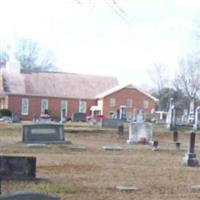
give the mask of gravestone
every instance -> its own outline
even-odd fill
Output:
[[[22,126],[22,141],[26,143],[52,143],[61,142],[59,143],[65,142],[64,128],[63,124],[58,124],[48,123],[50,124],[44,123],[45,124],[37,123],[35,124],[27,124]]]
[[[184,109],[183,114],[181,117],[182,124],[188,124],[188,110],[186,109]]]
[[[199,191],[200,189],[200,185],[192,185],[191,188],[193,191]]]
[[[51,122],[51,118],[50,115],[46,114],[41,114],[39,117],[39,122],[42,123],[47,123]]]
[[[7,179],[16,180],[23,180],[34,179],[36,176],[36,158],[34,157],[8,156],[0,156],[0,178],[3,180]]]
[[[195,149],[195,138],[196,134],[195,132],[191,132],[190,135],[189,142],[189,146],[188,151],[183,158],[183,164],[187,166],[198,166],[198,159],[196,158]]]
[[[103,119],[100,123],[101,127],[104,128],[118,128],[118,127],[123,125],[123,121],[119,119]]]
[[[176,131],[173,131],[173,141],[174,143],[178,142],[178,131],[174,130]]]
[[[200,107],[199,105],[196,109],[195,114],[195,122],[193,126],[193,129],[196,130],[198,129],[199,113]]]
[[[86,114],[84,113],[78,112],[76,112],[72,114],[72,121],[75,122],[85,122],[86,120]]]
[[[175,130],[176,126],[176,111],[175,113],[176,109],[175,111],[174,99],[172,98],[170,98],[170,103],[169,110],[167,114],[167,120],[166,118],[167,128],[169,128],[171,130]]]
[[[175,142],[176,149],[180,149],[180,147],[181,143],[179,142]]]
[[[142,110],[137,109],[133,109],[133,114],[132,121],[135,122],[144,122],[144,114]]]
[[[140,122],[132,122],[130,123],[129,124],[129,139],[127,141],[128,144],[140,143],[147,144],[145,143],[150,143],[152,140],[152,125],[150,123]]]
[[[159,149],[159,142],[157,141],[153,141],[153,146],[152,150],[154,151],[158,151]]]
[[[0,196],[0,200],[60,200],[60,198],[58,197],[52,197],[48,195],[37,193],[16,193],[18,194],[13,194],[4,196]]]
[[[14,113],[12,113],[12,122],[17,123],[21,122],[20,121],[20,118]]]
[[[178,131],[174,130],[173,133],[173,142],[175,145],[176,149],[180,149],[180,145],[181,143],[179,141],[179,136]]]
[[[123,123],[121,124],[119,124],[118,129],[118,135],[119,137],[124,135],[124,127]]]

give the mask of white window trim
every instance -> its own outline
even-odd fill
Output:
[[[133,106],[133,100],[131,99],[127,99],[127,108],[132,108]],[[130,104],[129,106],[129,102],[131,102]]]
[[[41,114],[43,114],[45,110],[48,110],[48,103],[48,99],[41,99]],[[47,103],[46,102],[46,106],[43,110],[43,101],[46,101]]]
[[[22,98],[22,100],[21,100],[21,115],[26,115],[27,116],[29,114],[29,99],[28,98]],[[23,108],[23,103],[25,103],[26,102],[27,104],[26,112],[25,113]],[[27,102],[26,101],[27,101]]]
[[[149,107],[149,101],[148,100],[144,100],[143,103],[143,107],[144,109],[148,109]]]
[[[61,110],[65,109],[65,114],[67,117],[68,111],[68,101],[66,100],[61,100],[60,103],[60,110],[63,111]],[[65,105],[65,108],[62,107],[64,101]]]
[[[80,100],[79,103],[79,112],[84,113],[88,112],[87,111],[87,102],[82,100]],[[82,107],[80,106],[84,105],[84,109],[82,111]]]
[[[109,101],[109,107],[115,107],[116,105],[116,99],[114,98],[110,98]]]

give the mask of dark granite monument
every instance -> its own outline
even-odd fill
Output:
[[[61,142],[59,143],[65,142],[64,128],[63,124],[44,123],[35,123],[37,124],[33,124],[23,125],[22,130],[22,141],[26,143],[52,143]]]
[[[8,156],[0,156],[0,176],[1,180],[22,180],[35,179],[36,177],[36,158],[34,157]]]
[[[189,145],[188,151],[183,158],[183,164],[189,166],[198,166],[199,163],[197,157],[196,159],[195,148],[195,138],[196,134],[195,132],[191,132],[190,134]]]
[[[86,114],[84,113],[78,112],[76,112],[72,114],[72,121],[75,122],[85,122],[86,120]]]
[[[178,140],[178,131],[174,130],[173,133],[173,141],[174,143],[178,142],[179,138]]]
[[[117,128],[121,126],[122,128],[123,124],[123,121],[119,119],[104,119],[100,122],[102,123],[100,124],[102,128]]]

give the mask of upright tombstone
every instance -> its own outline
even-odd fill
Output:
[[[142,110],[139,110],[139,111],[136,117],[136,122],[144,122],[144,115]]]
[[[159,142],[157,141],[153,141],[153,146],[152,150],[154,151],[158,151],[159,149]]]
[[[176,126],[176,114],[175,110],[174,99],[172,98],[170,98],[170,105],[169,110],[167,114],[167,120],[166,118],[167,128],[169,128],[171,130],[175,130]]]
[[[48,195],[44,194],[36,193],[17,193],[15,194],[0,196],[0,200],[58,200],[61,198],[57,197],[52,197]]]
[[[198,166],[199,163],[195,153],[195,139],[196,133],[192,131],[190,134],[189,142],[189,146],[188,151],[183,158],[183,164],[187,166]]]
[[[171,120],[169,125],[169,129],[175,131],[176,129],[176,113],[175,106],[174,104],[171,108]]]
[[[133,109],[133,116],[132,121],[135,122],[144,122],[144,115],[142,110],[137,109]]]
[[[0,176],[1,180],[8,180],[6,179],[13,180],[27,180],[36,178],[36,158],[34,157],[16,156],[0,156]]]
[[[173,132],[173,141],[174,143],[178,142],[179,138],[178,137],[178,132],[179,131],[175,130]]]
[[[48,123],[50,124],[44,123],[37,123],[35,124],[26,124],[22,126],[22,141],[26,143],[60,143],[65,142],[64,128],[63,124],[56,124]]]
[[[118,126],[118,136],[123,136],[124,134],[124,127],[123,123],[120,123]]]
[[[186,109],[184,109],[183,114],[181,118],[182,123],[184,124],[188,124],[188,110]]]
[[[190,101],[189,110],[189,115],[188,122],[191,124],[195,123],[194,122],[195,115],[194,117],[195,111],[195,104],[194,99],[193,97]]]
[[[152,125],[150,123],[138,122],[132,122],[130,123],[129,124],[129,139],[127,141],[128,144],[140,143],[147,144],[145,143],[150,143],[152,140]]]
[[[84,113],[78,112],[76,112],[72,114],[72,121],[75,122],[85,122],[86,120],[86,114]]]
[[[193,127],[194,130],[197,130],[198,129],[198,125],[199,117],[198,118],[199,115],[200,107],[199,105],[196,109],[195,114],[195,121]]]

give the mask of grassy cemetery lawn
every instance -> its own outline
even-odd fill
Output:
[[[2,190],[3,194],[22,191],[24,192],[35,191],[61,197],[61,200],[69,199],[72,200],[107,200],[115,199],[154,200],[158,199],[169,200],[191,200],[200,198],[200,189],[192,189],[191,186],[200,185],[200,167],[187,167],[182,165],[182,158],[187,151],[189,134],[189,130],[179,130],[179,140],[181,144],[180,150],[177,150],[172,142],[172,133],[161,126],[154,126],[153,131],[153,140],[159,140],[160,151],[153,151],[151,146],[142,144],[134,145],[129,145],[125,143],[128,138],[128,128],[125,129],[125,135],[121,138],[117,138],[117,130],[113,129],[104,129],[84,123],[66,123],[65,128],[66,138],[70,140],[73,144],[53,144],[44,146],[28,147],[21,142],[21,124],[0,124],[0,143],[1,155],[34,156],[37,158],[37,177],[45,180],[36,182],[24,181],[2,181]],[[133,186],[138,189],[131,192],[123,192],[116,189],[119,186]],[[196,157],[200,159],[200,133],[197,133],[196,140]],[[119,145],[123,149],[113,150],[104,150],[103,145]]]

